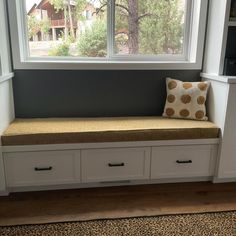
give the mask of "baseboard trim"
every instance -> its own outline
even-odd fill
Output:
[[[236,182],[236,178],[222,178],[214,177],[213,179],[213,183],[223,183],[232,182]]]
[[[0,196],[7,196],[11,193],[9,191],[0,191]]]
[[[195,182],[203,182],[212,181],[213,177],[202,177],[182,178],[168,179],[148,180],[138,180],[115,182],[106,182],[90,183],[70,184],[59,185],[41,186],[35,186],[15,187],[9,187],[8,189],[9,193],[20,192],[41,191],[57,190],[70,189],[90,188],[103,187],[127,186],[137,185],[156,184],[174,183]]]

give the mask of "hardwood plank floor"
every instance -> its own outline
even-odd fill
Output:
[[[65,190],[34,192],[14,193],[6,197],[0,197],[0,225],[34,224],[43,223],[71,221],[113,218],[119,218],[141,216],[161,215],[172,214],[193,213],[208,212],[236,210],[236,183],[212,184],[213,183],[189,183],[167,184],[133,186],[115,187]]]

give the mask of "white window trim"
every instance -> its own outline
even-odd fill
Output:
[[[189,53],[188,58],[180,58],[178,55],[174,56],[162,55],[164,56],[158,56],[158,62],[156,59],[157,57],[143,57],[135,56],[130,60],[126,59],[129,57],[116,56],[113,60],[106,58],[93,58],[89,59],[89,58],[84,59],[68,57],[52,58],[54,57],[46,58],[28,58],[24,56],[28,46],[25,42],[26,30],[25,20],[21,12],[24,4],[21,4],[23,0],[13,0],[8,1],[10,21],[11,40],[12,48],[14,69],[63,69],[76,70],[80,69],[85,70],[90,69],[99,70],[109,69],[107,70],[119,69],[126,70],[130,69],[151,70],[183,70],[202,69],[202,62],[204,43],[208,1],[206,0],[194,0],[192,5],[193,11],[191,22],[191,27],[189,47]],[[114,30],[112,24],[109,25],[108,32]],[[112,47],[113,43],[111,38],[109,38],[109,47]],[[109,10],[110,14],[107,19],[112,19],[111,14],[113,14]],[[107,7],[112,7],[109,3]],[[174,60],[175,57],[178,60]],[[19,32],[24,32],[20,34]]]
[[[8,79],[12,77],[11,68],[11,64],[9,52],[10,52],[9,47],[9,41],[7,25],[7,20],[5,0],[0,0],[0,27],[1,31],[0,44],[0,82],[2,82],[6,80],[6,78]]]

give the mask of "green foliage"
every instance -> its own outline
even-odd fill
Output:
[[[28,18],[28,35],[29,39],[36,35],[39,31],[43,32],[44,33],[48,33],[50,29],[51,24],[49,20],[48,19],[42,20],[37,20],[35,16],[31,15],[29,15]]]
[[[101,20],[96,20],[98,21],[94,22],[91,28],[87,28],[84,33],[80,36],[77,46],[78,46],[78,51],[80,56],[97,57],[102,57],[106,56],[107,52],[106,53],[107,47],[107,37],[106,39],[107,31],[106,22]]]
[[[175,54],[182,53],[183,35],[183,12],[180,7],[183,1],[183,0],[138,0],[138,14],[139,20],[136,21],[138,25],[138,40],[139,52],[137,53],[144,54],[167,54],[165,53]],[[123,44],[129,45],[128,47],[133,46],[128,44],[129,37],[131,37],[129,33],[133,32],[132,25],[128,24],[135,10],[132,6],[132,4],[128,4],[132,0],[116,0],[116,25],[115,30],[117,35],[126,28],[127,30],[127,36],[129,36],[126,40],[125,36],[123,42],[117,42],[118,47]],[[129,11],[128,13],[127,8]]]
[[[42,32],[47,34],[49,32],[51,25],[51,24],[50,20],[46,19],[45,19],[41,21],[40,24],[40,28]]]
[[[40,23],[36,18],[35,16],[31,15],[29,16],[28,17],[28,35],[29,39],[36,35],[40,30]]]
[[[81,21],[85,20],[85,18],[82,13],[83,13],[84,10],[86,6],[87,2],[87,0],[75,0],[76,3],[75,8],[75,15],[77,20],[83,20]]]
[[[56,46],[55,46],[50,50],[48,54],[50,55],[48,56],[69,56],[70,54],[69,55],[70,44],[69,44],[66,42],[62,42],[62,43]]]
[[[147,4],[149,12],[154,15],[143,18],[140,22],[139,45],[140,53],[151,54],[181,54],[183,49],[182,47],[183,39],[183,25],[182,21],[183,17],[183,11],[179,10],[180,0],[172,0],[170,1],[151,1]]]
[[[49,0],[50,4],[53,5],[53,6],[57,12],[64,9],[65,7],[65,1],[63,0]]]
[[[81,19],[82,17],[82,13],[85,8],[88,1],[86,0],[75,0],[75,12],[73,12],[73,16],[77,18],[75,19]],[[57,12],[61,10],[66,10],[66,13],[65,15],[69,15],[67,13],[68,4],[68,0],[49,0],[50,4],[53,5],[53,6]]]

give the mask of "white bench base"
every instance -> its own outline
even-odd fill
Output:
[[[73,188],[100,187],[142,184],[165,183],[205,181],[213,180],[217,158],[217,152],[219,139],[200,139],[196,140],[181,140],[159,141],[131,142],[99,143],[73,144],[45,145],[23,146],[9,146],[3,147],[3,156],[5,168],[6,182],[8,192],[28,191]]]

